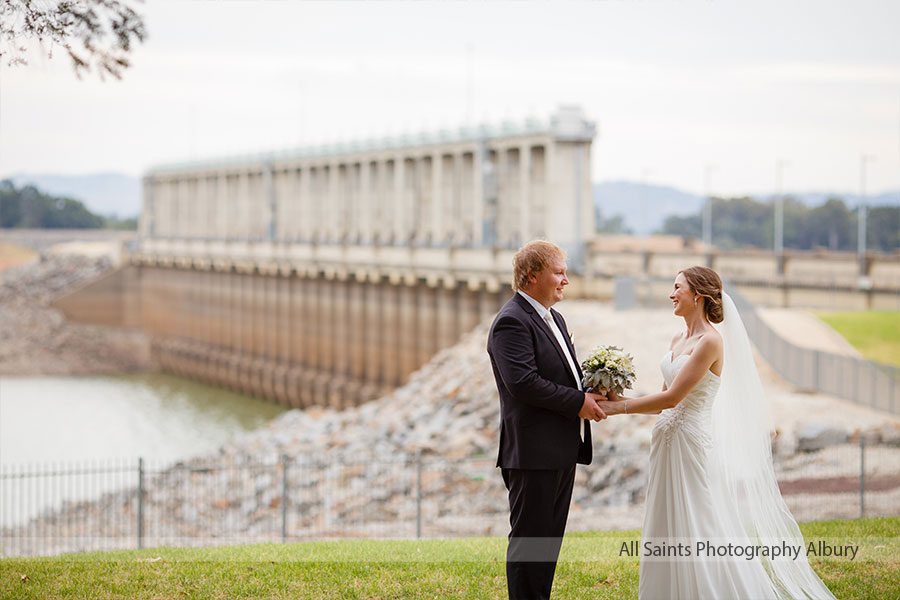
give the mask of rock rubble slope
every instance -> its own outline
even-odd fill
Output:
[[[85,285],[112,269],[109,260],[70,255],[59,255],[12,268],[0,273],[0,373],[8,375],[52,375],[118,373],[152,368],[148,341],[141,332],[116,329],[69,322],[60,311],[50,306],[52,300],[62,294]]]

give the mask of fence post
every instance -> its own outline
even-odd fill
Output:
[[[143,458],[139,456],[138,463],[138,485],[137,528],[137,541],[138,549],[143,549],[143,529],[144,521],[143,517],[144,489],[144,467]]]
[[[813,378],[812,389],[819,392],[823,392],[823,387],[820,380],[821,372],[821,350],[815,350],[814,353]]]
[[[281,458],[282,474],[282,491],[281,504],[282,512],[281,535],[282,543],[286,543],[287,531],[287,512],[288,468],[288,458],[286,454],[283,454]]]
[[[419,448],[416,453],[416,537],[421,539],[421,528],[422,524],[421,520],[422,514],[422,452]]]
[[[895,414],[898,414],[897,408],[895,403],[896,381],[899,376],[900,378],[900,369],[893,368],[891,372],[890,383],[890,411]]]
[[[865,436],[861,430],[860,435],[860,467],[859,486],[860,508],[860,518],[864,518],[865,508]]]

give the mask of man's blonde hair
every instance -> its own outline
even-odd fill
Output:
[[[541,271],[550,264],[551,260],[558,257],[565,260],[566,256],[564,251],[557,245],[541,240],[535,240],[528,243],[517,252],[513,258],[513,279],[512,286],[514,290],[523,290],[529,283],[529,274]]]

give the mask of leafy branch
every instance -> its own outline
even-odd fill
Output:
[[[55,47],[62,47],[70,58],[77,77],[95,68],[102,79],[108,74],[120,80],[123,70],[131,66],[127,56],[136,43],[144,41],[146,34],[143,18],[122,0],[0,0],[0,59],[11,65],[26,65],[27,39],[37,40],[42,47],[48,43],[50,57]]]

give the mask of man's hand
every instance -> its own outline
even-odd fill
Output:
[[[607,417],[606,413],[597,405],[598,400],[605,400],[606,398],[597,394],[589,393],[585,393],[585,399],[582,408],[579,413],[580,418],[596,421],[601,421]]]

